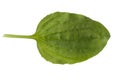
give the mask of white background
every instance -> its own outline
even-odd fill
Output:
[[[0,0],[0,80],[120,80],[120,27],[120,4],[119,0]],[[39,53],[36,44],[35,40],[23,39],[3,38],[3,34],[7,33],[18,34],[24,34],[28,35],[34,33],[40,20],[48,14],[56,11],[71,12],[76,13],[83,14],[87,16],[104,24],[109,31],[111,35],[111,37],[108,42],[108,43],[104,49],[96,56],[86,61],[79,63],[71,65],[66,64],[68,65],[53,64],[47,61],[41,57]]]

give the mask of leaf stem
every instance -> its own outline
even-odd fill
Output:
[[[30,39],[34,39],[34,36],[32,35],[20,35],[8,34],[4,34],[3,38],[4,37],[13,38],[25,38]]]

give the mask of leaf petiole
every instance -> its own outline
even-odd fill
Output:
[[[34,36],[32,35],[20,35],[8,34],[4,34],[3,38],[4,37],[13,38],[25,38],[30,39],[34,39]]]

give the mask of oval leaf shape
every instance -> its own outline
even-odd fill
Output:
[[[71,64],[84,61],[98,54],[105,46],[107,42],[110,37],[110,34],[106,28],[102,24],[87,17],[83,15],[79,14],[64,12],[56,12],[46,16],[46,17],[42,19],[38,25],[36,32],[31,36],[23,36],[23,38],[31,38],[36,40],[37,42],[37,46],[40,53],[47,61],[58,64]],[[14,35],[11,36],[7,34],[7,35],[4,36],[11,37]],[[22,37],[17,35],[17,36],[14,37]]]

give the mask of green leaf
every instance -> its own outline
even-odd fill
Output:
[[[35,33],[35,34],[28,36],[6,34],[3,36],[9,37],[22,38],[35,39],[37,42],[37,46],[40,53],[46,60],[52,62],[52,63],[63,64],[71,64],[84,61],[98,54],[105,46],[107,42],[110,37],[110,33],[108,31],[102,24],[87,17],[83,15],[73,13],[63,12],[56,12],[46,16],[46,17],[42,19],[38,25],[37,29]]]

